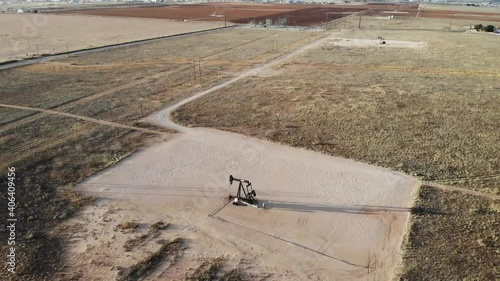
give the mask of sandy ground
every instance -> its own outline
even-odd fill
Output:
[[[392,40],[384,40],[387,44],[381,44],[381,40],[363,39],[343,38],[335,41],[334,40],[333,45],[339,46],[350,47],[385,47],[408,48],[422,48],[428,45],[424,42],[404,41]]]
[[[134,220],[146,226],[160,220],[171,223],[174,227],[164,237],[189,237],[186,250],[180,262],[164,272],[156,275],[159,279],[175,280],[197,266],[197,259],[225,255],[234,262],[252,259],[252,267],[242,267],[251,273],[272,274],[274,279],[290,278],[294,280],[331,280],[334,275],[338,280],[353,279],[366,280],[367,275],[382,281],[390,278],[399,260],[399,249],[415,183],[411,178],[388,170],[295,148],[286,147],[233,134],[206,129],[196,129],[180,135],[173,140],[147,149],[80,185],[82,191],[100,197],[100,207],[92,207],[73,222],[86,228],[71,238],[73,242],[71,263],[85,276],[91,274],[98,280],[111,280],[117,272],[113,269],[116,265],[129,266],[152,250],[155,245],[151,243],[127,256],[122,253],[125,242],[137,234],[125,235],[114,228],[121,222]],[[229,187],[228,180],[229,174],[251,180],[260,200],[266,203],[266,209],[234,206],[225,202],[230,193],[235,195],[236,187]],[[101,265],[102,261],[113,262]]]
[[[186,22],[167,20],[131,18],[104,17],[79,15],[25,14],[0,14],[0,41],[5,42],[0,45],[0,61],[26,58],[31,55],[56,53],[66,51],[66,43],[69,51],[136,40],[176,34],[224,26],[224,22]]]
[[[149,147],[82,183],[77,188],[84,193],[96,196],[98,201],[63,226],[69,235],[66,256],[68,266],[63,277],[99,280],[114,280],[119,267],[129,267],[148,256],[160,247],[156,242],[160,239],[187,238],[181,257],[174,262],[170,260],[160,265],[146,280],[178,280],[191,273],[206,259],[225,256],[228,269],[237,267],[252,275],[252,279],[289,280],[388,280],[393,277],[400,258],[400,249],[412,201],[412,194],[418,182],[408,176],[385,169],[301,149],[288,147],[235,134],[202,128],[187,128],[172,124],[167,115],[181,105],[248,75],[257,75],[268,68],[312,48],[328,43],[333,35],[319,40],[267,64],[243,73],[233,79],[178,103],[152,117],[180,132],[174,139]],[[265,203],[266,208],[235,206],[227,199],[229,194],[236,195],[236,186],[229,186],[228,178],[230,174],[240,178],[251,180],[261,203]],[[149,226],[156,221],[168,222],[172,225],[156,237],[147,236],[143,242],[126,251],[130,241],[148,233]],[[126,221],[134,221],[140,224],[136,231],[121,231],[115,226]]]

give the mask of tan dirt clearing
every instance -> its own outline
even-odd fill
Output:
[[[171,141],[149,148],[79,185],[81,191],[108,200],[107,208],[116,210],[110,215],[103,217],[102,211],[86,212],[89,221],[103,221],[108,223],[96,224],[84,223],[88,229],[72,239],[74,244],[72,268],[98,280],[110,280],[117,271],[112,266],[132,264],[137,253],[126,256],[117,245],[126,243],[126,236],[115,233],[114,227],[126,219],[148,224],[160,219],[166,220],[174,226],[174,230],[168,234],[170,238],[181,235],[188,238],[187,247],[178,265],[158,273],[157,278],[177,279],[195,266],[200,258],[227,256],[234,262],[251,259],[252,267],[243,268],[253,274],[272,274],[273,278],[296,280],[315,279],[328,280],[332,278],[360,280],[368,276],[384,280],[390,279],[400,259],[400,248],[416,181],[407,176],[388,170],[300,149],[287,147],[234,134],[205,129],[192,129]],[[235,187],[228,188],[227,176],[231,173],[239,177],[251,179],[261,201],[266,203],[266,209],[226,205],[228,193],[235,195]],[[107,260],[107,264],[81,264],[90,260]],[[111,243],[115,250],[107,250],[112,237],[118,240]],[[74,223],[83,223],[75,218]]]

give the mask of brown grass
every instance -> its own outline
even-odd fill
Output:
[[[116,227],[122,230],[131,230],[136,229],[139,225],[139,223],[134,221],[126,221],[121,223]]]
[[[185,281],[212,281],[216,280],[225,281],[239,281],[248,280],[249,278],[242,270],[238,268],[234,268],[228,271],[224,271],[223,268],[225,264],[225,259],[221,255],[220,257],[207,260],[202,263],[193,273],[186,277]]]
[[[376,39],[380,35],[392,40],[426,41],[429,46],[423,49],[368,48],[354,47],[342,48],[329,45],[309,52],[296,60],[274,68],[272,77],[250,77],[194,102],[184,106],[174,113],[175,120],[185,125],[211,127],[240,133],[387,167],[413,175],[427,181],[446,184],[496,195],[500,194],[500,153],[498,147],[500,136],[500,117],[498,113],[500,73],[495,67],[498,58],[490,58],[495,51],[497,38],[478,34],[384,31],[380,33],[360,30],[346,33],[341,37]],[[497,273],[498,240],[495,233],[499,227],[500,215],[496,210],[497,203],[483,197],[436,191],[423,186],[417,203],[402,272],[402,278],[412,280],[448,280],[466,278],[488,280]]]
[[[164,230],[171,224],[160,221],[159,221],[150,225],[148,233],[140,235],[131,239],[127,240],[123,247],[124,247],[125,251],[129,252],[138,247],[144,246],[147,242],[151,241],[159,236],[161,230]],[[134,227],[135,229],[138,225],[138,224]],[[118,227],[120,228],[120,224]]]
[[[49,277],[52,271],[62,269],[61,253],[63,249],[62,239],[49,232],[54,226],[75,214],[82,206],[92,201],[76,194],[71,190],[72,186],[89,176],[117,162],[142,146],[143,138],[148,138],[148,134],[140,134],[126,130],[98,126],[72,139],[68,139],[56,146],[40,150],[36,153],[31,153],[22,159],[7,163],[17,168],[17,184],[18,192],[15,197],[19,204],[16,210],[20,232],[16,249],[18,262],[17,272],[15,277],[5,275],[6,271],[0,272],[0,277],[5,280],[26,280],[31,279],[42,280]],[[6,204],[6,193],[1,193],[0,200],[2,204]],[[6,184],[5,174],[3,172],[0,182]],[[3,244],[0,251],[5,252],[7,244]],[[5,232],[1,232],[0,236],[5,239]]]
[[[319,67],[289,65],[280,69],[283,74],[273,78],[252,77],[228,87],[217,93],[183,107],[173,115],[177,121],[192,126],[206,126],[244,133],[274,141],[307,148],[329,154],[352,158],[402,171],[419,177],[425,180],[448,180],[450,184],[466,178],[476,178],[476,184],[467,187],[485,192],[498,193],[498,186],[488,184],[489,180],[480,185],[480,179],[496,173],[500,170],[499,154],[496,143],[500,136],[500,121],[496,106],[500,101],[500,97],[493,87],[500,79],[489,79],[478,85],[474,79],[445,75],[426,76],[393,72],[383,73],[375,71],[333,70],[327,66]],[[246,107],[242,113],[241,104]]]
[[[499,253],[500,243],[499,229],[500,201],[489,200],[455,192],[444,191],[428,186],[422,186],[419,192],[416,206],[413,210],[411,231],[405,247],[406,251],[404,258],[405,266],[401,276],[401,280],[495,280],[500,264],[497,258]]]
[[[269,30],[232,30],[165,41],[73,57],[7,70],[0,71],[0,103],[49,109],[160,131],[166,131],[153,125],[144,124],[140,119],[172,103],[230,77],[235,72],[277,56],[291,48],[296,48],[310,39],[310,32],[294,32],[288,33]],[[20,280],[49,278],[54,271],[63,270],[65,264],[60,258],[63,251],[62,240],[56,233],[50,234],[53,227],[73,215],[83,205],[90,201],[71,193],[71,188],[86,178],[112,165],[156,139],[156,135],[126,130],[55,115],[2,108],[0,115],[0,139],[2,166],[4,172],[7,166],[15,166],[19,172],[19,203],[18,214],[20,234],[30,232],[29,239],[19,238],[18,273],[14,279]],[[201,68],[197,64],[195,81],[192,59],[201,59]],[[1,193],[0,200],[2,205],[6,205],[6,193]],[[6,185],[5,173],[1,173],[0,182]],[[0,279],[8,279],[6,271],[1,271]],[[5,240],[8,233],[0,231],[0,239]],[[1,249],[4,253],[6,244],[1,244]]]
[[[122,269],[119,274],[119,280],[126,281],[132,281],[139,280],[143,278],[148,276],[165,258],[172,256],[177,256],[181,250],[181,247],[183,242],[183,238],[177,238],[169,242],[163,241],[161,248],[142,261],[127,269]]]
[[[224,261],[223,257],[219,257],[214,259],[205,261],[197,268],[193,274],[186,278],[186,281],[209,281],[216,280],[216,278],[223,265]]]
[[[159,222],[156,222],[151,225],[150,226],[150,231],[157,232],[157,231],[166,229],[170,224],[162,221],[157,221]]]

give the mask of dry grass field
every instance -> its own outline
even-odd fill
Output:
[[[352,46],[335,46],[337,39],[298,58],[273,69],[267,77],[257,76],[247,78],[204,98],[184,106],[174,113],[175,120],[185,125],[211,127],[240,133],[384,166],[416,176],[435,185],[440,183],[487,194],[481,196],[442,191],[433,187],[422,187],[413,214],[413,223],[401,274],[404,280],[447,280],[456,278],[489,279],[497,274],[498,265],[495,260],[500,241],[495,232],[499,225],[498,207],[500,160],[498,141],[500,134],[498,107],[500,103],[500,73],[496,67],[500,63],[494,55],[499,37],[490,35],[448,32],[377,30],[347,30],[339,36],[354,41]],[[392,48],[380,45],[370,46],[356,44],[355,38],[376,39],[379,35],[389,40],[404,40],[425,42],[427,46],[420,48]],[[240,114],[242,110],[249,114]]]
[[[196,126],[208,126],[240,131],[277,141],[378,164],[419,176],[424,180],[439,180],[459,183],[465,179],[485,177],[498,173],[499,166],[496,140],[500,137],[498,127],[500,121],[497,110],[500,73],[495,68],[497,58],[487,55],[495,50],[497,37],[471,34],[455,34],[449,33],[427,36],[425,32],[412,32],[414,38],[427,42],[428,48],[394,48],[354,46],[350,47],[335,46],[334,41],[299,58],[274,69],[274,76],[248,78],[198,102],[186,105],[178,114],[177,120]],[[401,31],[385,31],[385,38],[404,40],[410,37]],[[478,183],[469,188],[496,194],[500,193],[497,186],[484,186]],[[366,33],[354,31],[343,33],[342,37],[351,38],[364,37]],[[241,103],[246,105],[247,110],[255,114],[236,115]],[[478,48],[479,52],[465,52],[461,50]],[[218,106],[212,107],[203,107],[208,102]],[[405,153],[393,153],[404,148]]]
[[[277,56],[317,37],[309,32],[285,32],[247,29],[222,31],[170,40],[65,58],[0,72],[0,104],[26,107],[26,109],[1,107],[0,116],[0,138],[2,170],[9,166],[17,166],[19,171],[18,187],[31,192],[21,192],[17,199],[22,202],[17,211],[20,222],[20,246],[18,258],[18,280],[49,278],[50,272],[62,270],[61,253],[64,246],[58,236],[52,230],[58,223],[68,218],[83,204],[90,201],[71,192],[71,187],[91,175],[113,164],[159,138],[168,139],[172,131],[139,122],[142,118],[178,100],[230,77],[233,73]],[[5,204],[6,197],[2,194],[1,201]],[[6,178],[2,176],[1,182],[6,184]]]
[[[0,39],[3,43],[0,48],[0,62],[13,60],[24,59],[34,56],[57,53],[114,44],[132,41],[195,31],[220,27],[224,26],[224,23],[216,22],[185,22],[169,20],[164,20],[129,18],[115,18],[79,15],[65,15],[43,14],[3,14],[0,18]]]
[[[412,221],[400,272],[401,278],[411,280],[493,279],[498,275],[499,221],[500,169],[499,138],[500,73],[495,66],[500,64],[497,54],[499,37],[485,34],[441,31],[450,24],[448,20],[424,19],[391,21],[375,18],[363,18],[364,29],[345,30],[325,45],[259,74],[245,78],[229,86],[182,107],[173,114],[176,121],[185,125],[212,127],[386,167],[418,177],[424,182],[412,211]],[[0,71],[0,153],[3,171],[10,165],[18,168],[18,201],[19,237],[17,280],[51,280],[54,271],[64,276],[65,265],[61,255],[66,246],[60,236],[61,224],[92,199],[76,195],[71,187],[153,142],[170,139],[174,131],[142,122],[143,118],[178,101],[228,80],[243,70],[257,66],[321,37],[324,33],[268,30],[246,28],[221,31],[76,56],[23,67]],[[137,279],[153,270],[159,259],[175,256],[183,240],[167,241],[151,256],[122,272],[121,279]],[[201,264],[187,279],[199,280],[218,272],[225,261],[216,257]],[[329,28],[356,28],[357,18],[333,23]],[[423,42],[417,46],[389,47],[394,40]],[[232,266],[223,277],[232,280],[244,275]],[[376,40],[381,35],[389,43],[385,46],[355,39]],[[471,21],[454,21],[451,30],[459,31]],[[2,172],[0,183],[5,186],[8,182]],[[1,205],[6,204],[6,193],[1,193]],[[0,239],[5,241],[7,232],[0,232]],[[415,31],[410,29],[428,29],[433,31]],[[7,245],[1,244],[2,253]]]
[[[498,230],[500,226],[500,201],[460,192],[437,189],[424,184],[421,188],[413,213],[413,220],[411,229],[405,249],[404,265],[401,276],[401,280],[495,280],[498,275],[499,263],[497,258],[499,245]]]

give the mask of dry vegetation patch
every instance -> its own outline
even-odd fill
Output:
[[[497,52],[498,37],[479,34],[442,32],[379,30],[351,30],[341,34],[344,39],[368,39],[377,40],[379,36],[384,37],[388,43],[387,47],[382,45],[369,47],[365,46],[335,46],[335,42],[311,51],[295,61],[299,63],[325,63],[339,65],[367,66],[382,67],[387,66],[400,67],[425,71],[449,69],[470,72],[492,72],[500,74],[496,66],[500,64],[500,57],[492,55]],[[425,44],[424,48],[389,48],[390,40],[401,41],[406,41]],[[478,75],[478,82],[484,80]]]
[[[40,150],[36,153],[29,153],[17,160],[4,164],[16,167],[18,192],[16,198],[18,205],[16,209],[18,221],[19,236],[17,252],[18,266],[15,280],[22,280],[33,279],[42,280],[49,277],[52,271],[62,269],[61,253],[63,252],[63,245],[57,234],[49,232],[54,226],[72,216],[82,206],[91,201],[73,193],[72,186],[89,176],[115,163],[125,156],[141,147],[144,138],[148,138],[147,134],[140,134],[125,130],[98,126],[72,139],[68,139],[56,146]],[[2,204],[6,204],[6,194],[2,193],[0,199]],[[45,134],[41,134],[38,140],[49,142]],[[7,179],[3,175],[0,181],[6,184]],[[1,232],[0,235],[3,239],[7,233]],[[6,243],[1,250],[5,251]]]
[[[131,230],[136,229],[139,225],[139,223],[134,221],[127,221],[120,223],[117,227],[118,229],[125,230]]]
[[[500,246],[500,237],[497,230],[500,229],[499,212],[500,201],[481,198],[456,192],[444,191],[428,186],[421,186],[417,201],[412,213],[412,224],[406,247],[406,253],[404,259],[405,266],[401,278],[405,280],[453,280],[457,279],[478,280],[494,280],[500,265],[498,258]]]
[[[148,233],[142,234],[134,238],[130,239],[126,241],[123,247],[127,253],[128,252],[129,252],[136,248],[140,247],[151,241],[156,238],[160,235],[160,231],[165,230],[170,224],[162,221],[158,221],[150,225]],[[135,223],[133,229],[138,228],[136,227],[140,225],[137,223],[133,222],[131,223]],[[123,227],[119,227],[124,224],[123,223],[117,226],[122,229],[123,229]]]
[[[193,126],[207,126],[245,133],[280,142],[377,164],[418,176],[425,180],[447,180],[455,182],[463,178],[475,177],[477,185],[468,187],[497,194],[497,187],[479,183],[479,178],[498,173],[500,168],[499,157],[496,141],[500,137],[499,132],[500,117],[497,113],[497,105],[500,101],[500,97],[494,89],[500,79],[489,79],[478,85],[474,80],[450,75],[438,76],[417,75],[393,72],[338,70],[333,71],[327,67],[292,66],[284,67],[283,75],[271,78],[253,77],[226,88],[213,95],[185,106],[173,115],[177,121]],[[252,114],[241,114],[241,104]]]
[[[139,280],[145,277],[161,263],[165,259],[168,257],[173,257],[178,256],[182,246],[183,240],[182,238],[177,238],[171,241],[161,241],[160,244],[162,245],[160,249],[152,254],[144,260],[127,269],[122,269],[119,274],[119,280],[128,281],[132,281]]]
[[[245,134],[379,165],[414,175],[422,179],[496,195],[500,194],[499,178],[500,166],[498,143],[500,128],[500,117],[498,113],[500,74],[492,57],[497,45],[495,37],[462,33],[381,31],[376,33],[362,30],[348,32],[341,37],[375,39],[381,35],[387,39],[426,42],[428,47],[416,49],[370,47],[342,47],[327,44],[273,70],[279,74],[272,77],[250,77],[182,107],[173,114],[175,120],[185,125],[211,127]],[[496,234],[500,219],[496,201],[470,195],[438,191],[429,187],[422,187],[413,216],[413,221],[403,268],[402,278],[412,280],[446,280],[469,277],[487,281],[497,275],[498,238]]]
[[[242,281],[248,279],[244,273],[240,269],[236,268],[223,272],[223,268],[225,263],[225,260],[222,256],[217,258],[211,259],[205,261],[191,274],[184,280],[189,281],[213,281],[217,280],[224,281]]]
[[[217,275],[221,269],[222,268],[224,259],[221,257],[210,260],[208,260],[204,262],[196,269],[194,273],[189,276],[189,277],[185,279],[188,281],[208,281],[215,280],[217,276]]]
[[[314,38],[309,32],[286,32],[246,29],[242,30],[230,30],[200,35],[81,55],[29,66],[0,71],[0,103],[48,109],[161,131],[157,126],[144,124],[140,119],[172,103],[230,77],[237,71],[277,56]],[[21,280],[49,278],[54,271],[62,270],[64,262],[60,260],[63,246],[59,236],[51,231],[55,225],[72,216],[87,200],[75,200],[78,196],[68,191],[75,184],[117,162],[152,141],[156,141],[156,136],[148,133],[141,133],[59,116],[25,110],[9,109],[2,108],[0,114],[0,155],[3,161],[2,167],[15,166],[19,173],[18,188],[30,192],[21,192],[17,198],[19,202],[19,229],[21,233],[31,232],[29,238],[20,240],[17,278]],[[0,202],[3,206],[7,199],[2,193]],[[7,232],[0,232],[0,238],[4,239]],[[133,276],[144,270],[138,267]],[[167,225],[157,224],[159,230]],[[6,178],[2,177],[0,181],[6,183]]]

